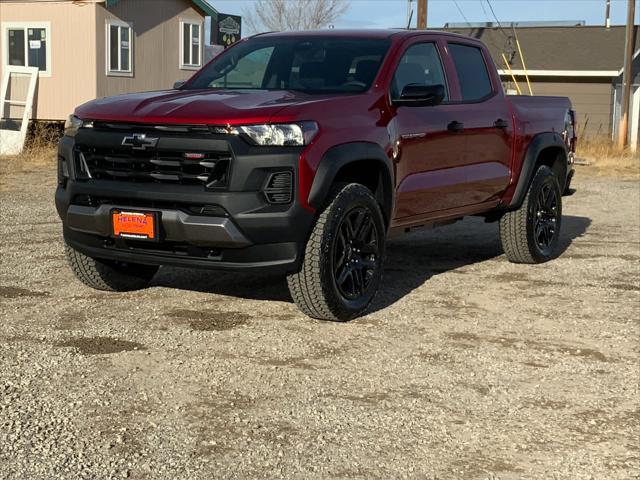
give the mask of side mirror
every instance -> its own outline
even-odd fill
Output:
[[[184,84],[185,86],[186,81],[182,80],[184,81],[176,81],[173,86],[173,89],[180,89]]]
[[[393,100],[392,104],[399,106],[419,107],[440,105],[445,97],[445,89],[444,85],[438,84],[434,85],[412,84],[408,84],[403,89],[399,98]]]

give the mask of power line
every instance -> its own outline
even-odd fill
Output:
[[[489,19],[489,15],[484,5],[484,4],[483,0],[480,0],[480,4],[484,13],[486,18]]]
[[[510,38],[509,37],[506,33],[502,27],[502,26],[496,15],[494,10],[490,2],[490,0],[486,0],[489,7],[493,16],[497,23],[499,29],[506,38]]]
[[[462,10],[457,2],[457,0],[453,0],[454,3],[456,7],[467,24],[469,24],[470,23],[464,14]]]

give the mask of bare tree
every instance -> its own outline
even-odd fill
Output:
[[[254,33],[269,31],[302,30],[323,28],[331,24],[345,13],[349,7],[348,0],[256,0],[250,10],[246,9],[243,12],[243,17],[250,30]]]

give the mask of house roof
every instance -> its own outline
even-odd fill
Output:
[[[523,53],[527,70],[533,72],[564,72],[578,71],[585,75],[591,73],[595,76],[617,76],[623,66],[625,42],[625,26],[613,26],[608,29],[603,26],[572,26],[568,27],[516,27],[515,31]],[[518,52],[513,31],[510,27],[497,28],[449,28],[444,30],[473,37],[481,40],[487,45],[493,58],[499,69],[505,69],[502,53],[510,60],[512,69],[516,71],[524,69]],[[635,53],[640,49],[640,26],[635,26]]]
[[[204,12],[206,16],[210,16],[217,19],[218,11],[205,0],[188,0],[192,3],[197,7]],[[116,4],[121,0],[105,0],[107,7],[112,6]]]

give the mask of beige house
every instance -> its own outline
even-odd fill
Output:
[[[40,120],[64,120],[77,105],[95,98],[129,92],[164,89],[172,86],[175,81],[187,78],[202,65],[204,54],[204,16],[217,17],[217,11],[204,0],[0,0],[0,79],[8,66],[36,66],[39,70],[32,118]],[[19,97],[21,85],[9,85],[9,94]],[[20,117],[21,112],[0,112],[1,117]]]

